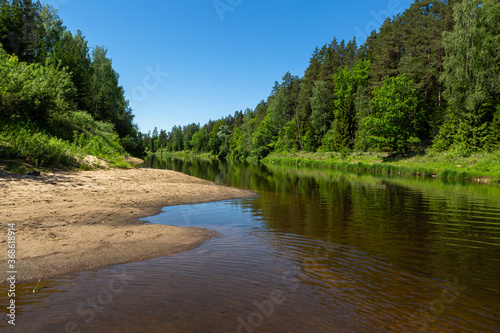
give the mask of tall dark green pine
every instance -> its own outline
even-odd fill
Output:
[[[23,48],[23,42],[24,22],[22,10],[22,5],[21,1],[11,1],[2,0],[0,7],[0,42],[7,53],[17,55],[19,58],[22,54]]]
[[[425,131],[420,136],[428,138],[427,143],[430,144],[431,140],[437,133],[443,117],[443,109],[441,101],[441,85],[439,81],[443,63],[443,54],[442,35],[444,31],[444,22],[443,13],[447,4],[440,0],[420,0],[411,5],[403,14],[400,19],[403,31],[404,32],[402,41],[404,49],[399,66],[399,71],[414,81],[415,88],[419,90],[421,98],[421,109],[425,111],[426,125],[421,128]]]
[[[310,103],[312,108],[312,112],[309,120],[311,125],[308,134],[307,139],[308,150],[316,151],[319,146],[321,145],[322,139],[330,128],[333,118],[333,114],[332,110],[333,106],[333,101],[329,96],[326,85],[326,82],[322,81],[316,81],[313,90],[313,95],[310,100]]]
[[[34,4],[32,0],[23,0],[21,4],[23,20],[24,20],[22,41],[23,49],[19,59],[29,63],[35,62],[37,58],[37,55],[41,41],[40,34],[42,26],[40,18],[41,5],[37,0]]]
[[[90,96],[91,58],[90,60],[89,50],[86,39],[79,30],[74,36],[70,31],[66,31],[61,39],[55,45],[53,54],[50,58],[51,63],[62,68],[67,68],[69,73],[71,73],[73,82],[78,92],[75,101],[77,104],[79,109],[92,112],[92,100]]]
[[[302,139],[302,138],[308,129],[307,122],[312,112],[310,100],[313,95],[313,90],[320,71],[323,54],[317,46],[309,62],[309,65],[304,74],[304,76],[301,81],[297,104],[296,121],[299,133],[299,144],[301,149],[305,148]]]
[[[337,115],[335,124],[334,141],[334,151],[340,151],[345,148],[352,149],[354,142],[354,135],[355,131],[354,122],[354,106],[353,99],[345,99],[339,109]]]
[[[353,66],[358,59],[358,57],[357,53],[358,47],[356,39],[354,36],[353,40],[349,41],[345,49],[343,63],[346,66],[350,68]]]
[[[112,63],[111,59],[107,58],[107,50],[102,47],[95,47],[92,52],[92,57],[90,83],[90,92],[89,96],[91,108],[88,110],[93,114],[96,119],[106,121],[115,125],[115,129],[121,138],[133,132],[132,124],[133,116],[128,107],[127,101],[125,100],[123,87],[119,86],[119,76],[112,67]]]
[[[322,65],[318,76],[318,80],[326,82],[328,90],[332,92],[332,99],[333,95],[334,85],[333,76],[337,71],[342,64],[341,62],[343,58],[342,54],[343,54],[344,49],[340,46],[345,44],[342,40],[341,45],[338,44],[338,43],[335,37],[332,42],[325,47],[325,53],[323,59]]]
[[[401,21],[399,17],[397,17],[392,20],[389,18],[385,21],[372,45],[373,50],[372,55],[371,79],[370,81],[369,90],[372,91],[383,84],[384,78],[391,77],[399,75],[399,64],[402,53],[402,42],[403,32],[401,28]]]
[[[41,35],[43,28],[40,16],[41,6],[38,1],[34,2],[31,0],[21,0],[5,1],[0,1],[0,42],[5,50],[10,54],[15,54],[22,61],[30,63],[38,61],[37,54],[41,45]]]
[[[351,69],[347,66],[340,69],[334,77],[336,84],[335,90],[336,98],[334,105],[334,111],[336,114],[336,119],[334,129],[334,150],[339,151],[345,148],[353,149],[357,127],[357,112],[355,102],[357,99],[357,94],[361,92],[366,85],[368,80],[368,73],[370,65],[370,61],[358,61]]]

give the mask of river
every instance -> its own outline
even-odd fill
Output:
[[[259,193],[259,197],[195,205],[166,207],[162,214],[144,219],[150,223],[203,227],[217,231],[221,234],[194,250],[167,257],[74,274],[50,280],[51,292],[21,296],[20,311],[25,332],[346,332],[500,332],[500,186],[396,176],[349,173],[325,168],[321,169],[255,165],[188,159],[149,159],[147,167],[175,170],[224,185],[253,190]],[[120,283],[126,286],[106,295],[98,290],[109,290]]]

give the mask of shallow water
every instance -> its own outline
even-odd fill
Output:
[[[219,183],[259,191],[260,197],[197,205],[166,207],[163,214],[145,219],[150,222],[186,226],[199,226],[219,231],[220,235],[194,250],[171,256],[71,275],[42,282],[48,287],[37,294],[29,293],[33,287],[19,285],[17,331],[22,332],[394,332],[500,332],[500,187],[410,178],[362,175],[325,169],[305,169],[240,165],[215,162],[164,160],[151,162],[150,166],[177,170]],[[0,330],[12,331],[4,326]]]

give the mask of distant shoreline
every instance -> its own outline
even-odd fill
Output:
[[[427,155],[417,156],[390,160],[386,160],[377,154],[371,153],[351,154],[343,156],[339,153],[300,153],[273,153],[260,161],[265,164],[318,167],[326,167],[359,172],[381,173],[422,177],[463,180],[485,183],[495,184],[500,181],[499,154],[482,154],[478,156],[464,157],[457,157],[449,156],[445,153],[433,156]]]
[[[462,180],[488,184],[498,184],[500,180],[500,152],[490,153],[480,153],[466,157],[461,157],[446,153],[436,154],[417,155],[410,157],[389,159],[384,153],[357,153],[343,154],[336,152],[305,152],[298,151],[292,152],[272,153],[266,157],[259,160],[255,155],[242,160],[252,164],[263,164],[308,167],[323,167],[356,172],[378,173],[458,180]],[[180,158],[187,158],[194,157],[208,160],[218,158],[216,156],[205,153],[197,153],[190,151],[182,151],[178,152],[157,152],[153,154],[158,157],[169,156]]]
[[[255,196],[254,192],[216,185],[210,182],[173,171],[148,169],[113,169],[109,170],[44,173],[39,177],[14,174],[0,171],[0,194],[6,199],[0,206],[0,214],[4,219],[0,249],[1,253],[0,266],[7,272],[8,224],[15,224],[17,282],[26,282],[119,264],[155,258],[193,249],[218,233],[200,228],[183,228],[171,226],[145,224],[138,219],[158,214],[164,206],[190,204]],[[5,276],[1,282],[6,283]]]

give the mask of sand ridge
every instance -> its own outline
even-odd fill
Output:
[[[254,192],[218,185],[214,183],[169,170],[141,169],[113,169],[93,171],[45,173],[38,177],[14,174],[0,171],[0,215],[2,219],[2,229],[0,241],[0,269],[7,272],[7,235],[9,223],[16,223],[16,265],[18,281],[28,281],[113,265],[163,256],[195,248],[208,239],[215,236],[215,232],[199,228],[182,228],[170,226],[144,224],[138,218],[156,215],[166,206],[198,203],[255,196]],[[6,274],[0,280],[5,283]]]

